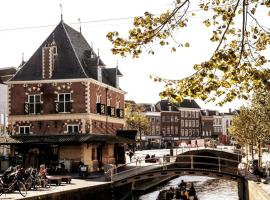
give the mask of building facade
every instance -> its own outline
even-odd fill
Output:
[[[122,129],[124,124],[124,98],[125,92],[119,88],[119,77],[122,75],[118,68],[107,68],[101,59],[99,55],[94,52],[85,39],[82,34],[61,21],[54,30],[33,55],[8,82],[8,101],[9,123],[8,131],[12,138],[12,154],[16,155],[20,154],[23,158],[23,164],[26,166],[38,166],[43,163],[49,165],[52,160],[64,161],[70,170],[76,167],[80,161],[89,166],[88,171],[102,170],[105,164],[113,164],[123,162],[123,155],[118,155],[120,151],[123,154],[122,140],[116,136],[116,130]]]
[[[161,145],[162,138],[160,130],[161,114],[157,109],[155,104],[139,104],[145,108],[144,110],[144,114],[149,120],[150,127],[148,132],[144,134],[144,138],[146,143],[146,146],[148,146],[148,148],[159,148]]]
[[[160,127],[162,138],[166,145],[169,146],[178,145],[182,142],[188,142],[193,139],[200,138],[201,128],[201,123],[200,108],[198,104],[193,100],[184,99],[184,101],[179,104],[170,103],[168,100],[162,100],[157,103],[156,106],[160,111],[161,120]]]

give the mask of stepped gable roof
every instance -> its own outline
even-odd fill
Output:
[[[100,67],[102,68],[102,78],[103,82],[112,86],[116,87],[116,80],[115,76],[122,76],[121,72],[115,68],[104,68],[105,64],[93,50],[87,42],[81,33],[75,30],[63,22],[61,21],[45,41],[41,45],[28,61],[24,64],[11,80],[13,81],[36,80],[42,80],[42,49],[46,44],[50,44],[54,41],[57,47],[57,57],[54,66],[54,71],[51,79],[62,79],[85,78],[92,78],[97,80],[97,76],[98,72],[97,68]]]

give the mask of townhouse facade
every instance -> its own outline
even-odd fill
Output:
[[[201,131],[201,123],[200,108],[198,104],[193,100],[184,99],[184,101],[179,104],[170,103],[168,100],[162,100],[157,103],[156,106],[161,112],[161,120],[160,127],[162,139],[167,146],[171,146],[178,145],[182,142],[187,142],[193,139],[199,138]]]
[[[76,169],[81,161],[88,166],[88,171],[95,171],[104,169],[104,165],[109,164],[119,164],[124,162],[123,145],[127,141],[116,136],[116,131],[123,129],[124,123],[124,98],[125,92],[120,89],[119,84],[119,79],[122,75],[117,67],[111,68],[107,68],[99,56],[86,41],[82,34],[61,21],[49,36],[25,64],[17,72],[7,83],[8,87],[8,111],[9,115],[8,124],[8,132],[11,136],[8,141],[1,141],[2,144],[6,143],[11,145],[12,156],[21,155],[24,166],[38,166],[44,163],[49,166],[53,162],[64,161],[69,171]]]

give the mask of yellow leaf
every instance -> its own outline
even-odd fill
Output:
[[[208,20],[210,19],[206,20],[203,22],[207,27],[210,27],[211,26],[211,22]]]
[[[187,41],[184,46],[186,47],[190,47],[190,45]]]

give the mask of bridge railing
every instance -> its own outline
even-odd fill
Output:
[[[106,173],[107,180],[114,181],[118,181],[130,177],[152,171],[159,170],[163,171],[166,170],[188,170],[211,171],[221,173],[228,173],[234,175],[245,175],[247,170],[247,166],[244,162],[239,165],[239,161],[218,157],[207,156],[199,155],[178,155],[176,156],[164,156],[153,158],[141,160],[136,160],[136,161],[122,166],[109,169]]]

